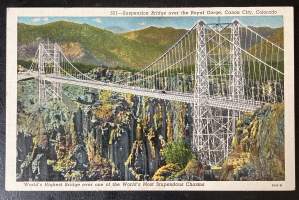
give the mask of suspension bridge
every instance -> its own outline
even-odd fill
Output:
[[[243,25],[237,20],[230,23],[207,24],[202,21],[198,22],[191,28],[166,51],[153,62],[139,71],[110,82],[99,81],[93,73],[82,73],[71,63],[57,43],[40,43],[30,70],[24,73],[18,73],[18,81],[33,78],[38,79],[39,103],[43,104],[52,98],[57,99],[62,99],[62,84],[68,84],[117,92],[181,102],[193,104],[193,124],[192,147],[198,154],[201,160],[211,165],[216,165],[227,157],[231,149],[231,142],[236,129],[236,122],[243,112],[253,112],[264,104],[284,101],[284,75],[283,71],[284,49],[261,35],[248,26]]]

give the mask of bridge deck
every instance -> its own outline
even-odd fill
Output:
[[[23,73],[18,73],[17,76],[17,80],[20,81],[29,79],[36,78],[38,75],[38,73],[34,72],[21,72]]]
[[[40,77],[46,81],[53,82],[75,85],[85,87],[98,89],[109,90],[116,92],[123,93],[128,93],[141,96],[144,96],[161,99],[172,101],[178,101],[188,103],[194,103],[194,99],[193,94],[189,93],[173,92],[168,92],[164,93],[160,90],[153,90],[142,88],[123,85],[116,84],[112,83],[107,83],[99,81],[91,80],[78,80],[74,78],[58,76],[48,74]],[[251,112],[255,110],[263,103],[249,100],[237,100],[226,98],[228,97],[210,96],[207,104],[210,106],[219,108],[235,110],[240,111]],[[18,74],[18,80],[22,80],[30,78],[37,78],[37,74],[35,73],[29,75],[25,75],[19,76]]]

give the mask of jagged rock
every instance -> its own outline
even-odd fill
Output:
[[[31,162],[31,156],[29,155],[28,154],[22,163],[18,169],[17,167],[17,181],[28,181],[32,179],[32,175]]]
[[[241,166],[243,167],[239,169],[241,170],[238,170],[236,174],[234,174],[234,180],[237,181],[252,181],[256,180],[257,176],[256,178],[256,168],[251,164],[247,164],[243,166]]]
[[[42,134],[37,137],[39,137],[38,140],[39,138],[37,145],[36,149],[37,147],[39,151],[40,152],[47,152],[48,150],[49,145],[48,136],[46,134]]]
[[[58,172],[53,170],[53,166],[52,165],[48,165],[48,180],[53,181],[64,181],[65,179],[65,178],[62,174]]]
[[[23,162],[30,151],[31,153],[33,144],[32,140],[32,136],[29,134],[21,132],[18,132],[17,137],[17,160],[22,162],[22,160]]]
[[[47,159],[45,154],[41,153],[39,155],[38,153],[34,159],[33,158],[32,165],[32,172],[34,179],[34,180],[39,181],[46,181],[48,178],[48,172]]]
[[[149,174],[150,176],[154,175],[155,171],[158,169],[160,164],[161,164],[160,149],[160,145],[158,135],[156,132],[154,132],[152,128],[148,131],[147,136],[145,141],[146,147],[145,145],[147,152],[148,168]]]
[[[147,157],[145,149],[145,147],[142,141],[135,141],[133,144],[131,152],[125,164],[126,166],[126,175],[125,180],[137,180],[141,181],[142,180],[146,177],[148,177],[148,168]]]
[[[37,146],[32,154],[35,161],[38,154],[44,154],[53,164],[48,166],[49,179],[62,180],[108,180],[112,178],[115,180],[149,180],[163,163],[163,159],[161,156],[161,150],[168,143],[182,136],[187,140],[191,138],[192,128],[192,117],[189,110],[191,106],[184,107],[184,104],[173,102],[131,95],[129,97],[125,95],[117,93],[100,91],[100,95],[96,95],[99,91],[93,91],[87,94],[83,89],[73,89],[70,87],[75,98],[82,95],[89,95],[88,103],[90,106],[83,104],[74,105],[70,110],[64,110],[59,103],[53,103],[46,108],[40,113],[47,113],[42,116],[45,121],[39,120],[40,124],[44,122],[48,124],[41,132],[39,128],[34,128],[31,134],[39,141]],[[123,79],[131,74],[120,71],[107,71],[99,72],[101,80],[106,81],[109,79]],[[179,76],[166,80],[159,79],[157,82],[178,82],[174,79],[179,79],[179,85],[167,84],[167,87],[173,87],[182,90],[188,88],[188,77],[183,76]],[[109,164],[102,166],[103,163],[98,163],[91,158],[99,156],[110,160]],[[24,164],[23,173],[23,177],[30,177],[26,171],[31,167],[30,160],[28,165]],[[110,175],[115,174],[107,169],[112,168],[118,171],[117,175]],[[84,172],[88,171],[88,174],[84,174]]]
[[[78,111],[75,112],[73,116],[73,120],[75,132],[76,132],[78,136],[78,140],[82,143],[83,139],[83,112],[81,108],[79,108]]]
[[[209,165],[208,165],[204,167],[204,172],[203,179],[206,181],[215,181],[215,176],[213,172],[213,171]]]
[[[109,153],[108,158],[113,161],[119,170],[121,178],[124,178],[125,176],[125,168],[124,164],[129,154],[130,149],[129,148],[129,138],[128,133],[126,130],[122,129],[123,130],[117,130],[122,134],[113,140],[111,144],[109,145],[108,149]]]
[[[198,180],[196,181],[204,180],[204,175],[205,173],[203,165],[197,160],[194,159],[190,160],[184,170],[185,174],[186,174],[187,178],[183,180],[194,180],[192,181]]]
[[[113,162],[109,161],[106,159],[96,155],[90,163],[90,167],[88,172],[87,173],[87,179],[91,181],[108,181],[119,180],[119,172]]]
[[[75,170],[71,170],[64,175],[64,179],[67,181],[86,181],[87,177],[86,178],[86,173],[85,171]]]
[[[285,169],[284,168],[284,105],[280,103],[279,104],[265,105],[253,114],[245,114],[237,123],[237,132],[233,140],[234,151],[232,152],[224,163],[222,173],[221,180],[269,180],[273,181],[284,180]]]
[[[163,99],[160,103],[161,107],[162,119],[162,125],[160,131],[160,133],[158,134],[162,135],[163,138],[167,138],[167,114],[166,107],[166,103]]]
[[[23,102],[19,101],[17,101],[17,113],[19,113],[23,111],[25,107]]]
[[[17,180],[20,181],[28,181],[31,177],[31,156],[33,142],[32,141],[32,136],[29,134],[21,132],[18,132],[17,137],[17,171],[16,169],[17,175]]]
[[[48,159],[52,160],[56,160],[57,158],[57,154],[55,148],[55,144],[51,143],[49,143]]]
[[[86,150],[84,146],[80,144],[78,144],[75,148],[72,154],[72,157],[70,157],[76,161],[76,169],[85,170],[87,169],[89,164],[88,160],[88,156]]]

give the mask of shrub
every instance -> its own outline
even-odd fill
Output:
[[[176,164],[171,164],[173,163],[169,164],[163,166],[156,171],[152,179],[154,181],[163,181],[167,180],[167,178],[172,176],[179,172],[182,169]]]
[[[187,165],[188,161],[192,159],[193,156],[190,148],[183,139],[180,139],[176,141],[168,144],[166,146],[163,150],[162,152],[162,156],[165,157],[166,162],[167,164],[174,163],[172,164],[177,164],[182,168],[183,168]]]

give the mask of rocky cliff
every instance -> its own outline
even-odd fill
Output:
[[[73,180],[176,180],[284,180],[284,108],[283,104],[266,105],[254,113],[246,113],[237,120],[237,131],[232,140],[233,149],[229,156],[219,168],[204,166],[190,148],[192,133],[192,105],[137,96],[70,86],[64,86],[64,91],[67,96],[63,96],[63,102],[50,101],[43,107],[38,107],[37,94],[37,83],[33,81],[26,81],[18,83],[18,107],[17,158],[17,180],[23,181],[34,180],[46,181]],[[104,82],[117,77],[128,76],[119,71],[112,74],[105,71]]]
[[[66,87],[67,94],[74,94],[73,99],[78,96],[76,103],[67,102],[66,98],[61,102],[50,102],[42,108],[38,108],[36,96],[36,82],[23,82],[18,85],[19,100],[18,105],[18,144],[17,168],[18,180],[138,180],[149,180],[164,163],[164,159],[161,155],[161,151],[166,144],[182,137],[190,142],[192,119],[190,115],[190,105],[182,103],[163,101],[155,99],[124,94],[120,94],[107,91],[98,91],[85,89]],[[34,93],[28,93],[31,89]]]
[[[248,113],[238,120],[237,125],[237,131],[233,139],[232,146],[233,144],[233,150],[223,165],[221,180],[244,180],[248,181],[269,180],[273,181],[284,180],[285,173],[284,136],[284,105],[280,103],[278,104],[266,105],[254,113],[252,114]]]

